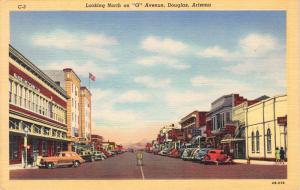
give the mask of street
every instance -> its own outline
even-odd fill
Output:
[[[144,153],[144,166],[136,166],[136,157],[134,153],[127,152],[125,153],[102,161],[98,161],[90,163],[84,163],[78,168],[72,168],[38,169],[30,169],[10,170],[10,179],[101,179],[105,180],[110,179],[171,179],[287,179],[287,166],[263,165],[249,165],[245,164],[225,165],[206,165],[183,160],[179,159]]]

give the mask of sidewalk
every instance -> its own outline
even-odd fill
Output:
[[[250,160],[250,164],[257,165],[282,165],[284,164],[277,164],[273,161],[269,161],[255,160]],[[245,159],[234,159],[233,161],[234,163],[243,164],[247,164],[247,160]],[[287,164],[287,162],[285,162],[284,165],[288,165]]]
[[[9,165],[9,170],[16,170],[25,169],[24,166],[25,165],[19,164],[11,164],[13,165]],[[38,169],[38,167],[37,166],[27,165],[26,169]]]

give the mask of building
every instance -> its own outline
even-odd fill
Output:
[[[171,124],[165,125],[161,128],[157,137],[157,141],[159,144],[159,148],[161,149],[165,148],[169,148],[173,146],[176,146],[173,142],[172,136],[168,136],[171,134],[169,132],[173,130],[174,129],[180,129],[180,126],[173,123]]]
[[[206,126],[206,116],[207,112],[205,111],[198,111],[196,110],[186,116],[180,120],[181,129],[183,130],[183,136],[184,134],[185,141],[189,141],[194,137],[199,136],[203,136]]]
[[[257,103],[247,107],[246,112],[246,119],[245,123],[246,131],[246,136],[247,158],[251,159],[264,160],[275,160],[275,148],[278,147],[278,148],[282,147],[287,153],[287,95],[279,95],[274,97],[263,100]]]
[[[12,46],[9,46],[9,160],[10,164],[28,163],[30,164],[36,160],[37,156],[50,156],[62,150],[66,150],[70,140],[67,137],[67,105],[68,97],[66,91],[57,84],[42,71],[32,63]]]
[[[58,84],[63,88],[64,88],[69,98],[67,102],[67,136],[72,139],[73,143],[69,146],[69,150],[71,150],[71,145],[75,145],[74,142],[75,143],[79,141],[79,133],[81,121],[80,116],[80,108],[79,104],[80,100],[80,89],[81,81],[80,79],[74,71],[70,68],[66,68],[62,70],[45,70],[44,72],[49,76]]]
[[[91,142],[95,149],[100,150],[102,147],[102,143],[104,139],[102,136],[94,134],[91,134]]]
[[[232,157],[239,159],[245,159],[246,157],[246,146],[245,129],[246,113],[247,107],[269,97],[265,96],[262,96],[258,98],[254,100],[246,100],[236,105],[232,108],[232,121],[236,127],[233,136],[229,136],[229,138],[225,139],[223,138],[221,142],[223,144],[228,144],[229,148],[234,150]]]
[[[80,113],[80,118],[79,133],[79,137],[83,139],[85,139],[86,142],[89,143],[91,142],[91,95],[92,95],[90,91],[85,87],[80,87],[80,97],[79,101]]]
[[[207,113],[206,124],[207,130],[206,128],[207,138],[207,145],[210,146],[217,148],[222,148],[221,143],[221,139],[231,138],[233,137],[236,127],[232,121],[232,108],[237,105],[248,100],[243,97],[236,94],[228,94],[230,95],[225,95],[219,98],[213,102],[211,104],[211,110]]]

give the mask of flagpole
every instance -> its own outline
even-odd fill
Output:
[[[91,90],[90,81],[91,80],[89,75],[89,90]]]

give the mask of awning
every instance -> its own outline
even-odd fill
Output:
[[[232,139],[227,139],[221,140],[221,143],[227,143],[241,141],[245,141],[245,139],[241,138],[230,138]]]

